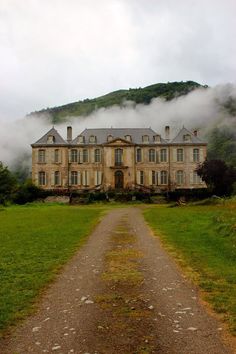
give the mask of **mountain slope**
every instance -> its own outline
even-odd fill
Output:
[[[97,109],[104,107],[109,107],[113,105],[122,105],[124,101],[132,101],[138,103],[149,104],[152,99],[156,97],[161,97],[167,100],[170,100],[181,95],[185,95],[195,89],[201,87],[205,88],[208,86],[203,86],[193,81],[181,82],[160,83],[141,88],[115,91],[93,99],[87,99],[56,107],[44,109],[42,110],[30,113],[29,116],[36,116],[47,115],[50,119],[52,123],[56,123],[66,121],[68,117],[79,116],[87,116]]]

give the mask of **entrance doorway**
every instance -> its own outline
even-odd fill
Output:
[[[115,188],[119,189],[123,189],[124,179],[123,172],[121,171],[116,171],[115,174]]]

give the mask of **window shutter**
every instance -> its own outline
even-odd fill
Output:
[[[72,182],[71,170],[69,173],[69,186],[71,186]]]
[[[55,151],[56,150],[52,149],[50,155],[51,155],[50,160],[51,163],[54,163],[55,161]]]
[[[83,163],[83,150],[80,150],[80,163]]]
[[[152,171],[149,171],[149,185],[152,185]]]
[[[77,176],[78,180],[78,185],[81,185],[81,173],[82,172],[78,171],[78,178]]]
[[[166,162],[169,162],[169,149],[171,148],[168,148],[170,147],[166,148]]]
[[[98,184],[101,185],[102,183],[102,171],[99,171],[98,174]]]
[[[61,172],[59,172],[59,176],[58,179],[59,179],[58,182],[60,186],[61,184]]]
[[[98,184],[98,171],[94,171],[94,183],[96,187]]]
[[[192,148],[190,148],[189,153],[190,153],[190,157],[189,161],[192,162],[194,162],[194,149]]]
[[[54,186],[55,182],[54,184],[55,181],[54,180],[55,175],[54,177],[54,172],[52,172],[51,175],[51,186]]]
[[[89,187],[90,183],[90,171],[86,171],[87,173],[87,184]]]
[[[186,182],[186,174],[183,170],[183,184],[187,183]]]
[[[95,162],[95,149],[94,149],[90,151],[89,152],[90,158],[90,162],[93,163]]]
[[[61,163],[62,163],[62,150],[59,149],[58,154],[58,162]]]
[[[85,184],[86,180],[86,176],[85,171],[82,171],[82,184],[83,186],[87,185]]]
[[[48,183],[48,175],[45,171],[45,185],[49,184]]]
[[[172,150],[173,154],[173,161],[176,162],[177,162],[177,149],[175,148]]]
[[[204,162],[204,158],[203,149],[200,149],[199,154],[200,154],[199,159],[200,157],[200,162]]]
[[[70,149],[68,152],[69,156],[68,155],[69,163],[71,163],[71,157],[72,153]],[[71,184],[71,183],[70,182],[70,184]]]
[[[90,160],[90,149],[87,149],[87,161],[89,164]]]
[[[137,171],[136,175],[137,183],[138,184],[140,184],[140,171]]]
[[[144,149],[141,149],[141,161],[139,162],[144,162],[145,158],[144,151]]]
[[[35,173],[34,179],[33,183],[34,181],[35,185],[38,185],[38,182],[39,178],[38,173]]]
[[[194,179],[193,174],[194,176],[193,172],[190,172],[190,184],[194,184]]]
[[[156,184],[159,185],[160,183],[159,179],[160,175],[160,173],[156,172]]]

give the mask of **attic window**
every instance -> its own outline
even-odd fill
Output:
[[[112,135],[108,135],[107,138],[107,140],[108,142],[113,140],[113,136]]]
[[[80,135],[79,137],[78,135],[78,142],[79,144],[83,144],[84,142],[84,136]]]
[[[149,136],[148,135],[144,135],[143,137],[142,135],[142,142],[144,143],[148,143],[149,141]]]
[[[55,141],[55,137],[53,135],[49,135],[47,138],[47,143],[49,144],[53,144]]]
[[[89,137],[89,142],[91,143],[95,143],[96,141],[96,136],[92,135]]]
[[[185,142],[187,142],[191,141],[191,137],[190,134],[185,134],[187,135],[183,135],[185,136],[183,137]]]
[[[125,140],[130,141],[132,141],[131,135],[125,135]]]
[[[161,136],[159,135],[154,135],[153,137],[153,141],[156,143],[160,143],[161,141]]]

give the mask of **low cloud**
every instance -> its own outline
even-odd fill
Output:
[[[236,110],[236,86],[229,84],[206,89],[198,89],[184,96],[168,101],[159,98],[153,99],[149,105],[137,104],[129,101],[123,102],[122,106],[113,106],[109,108],[102,108],[96,111],[87,117],[68,117],[68,122],[54,126],[65,139],[66,137],[66,125],[72,125],[74,137],[80,133],[84,128],[94,128],[111,127],[115,128],[126,127],[151,127],[163,136],[165,124],[171,127],[172,137],[183,125],[190,130],[199,129],[202,137],[206,135],[209,130],[216,126],[220,127],[228,124],[236,133],[236,116],[225,107],[230,106],[232,112]],[[21,161],[30,168],[31,160],[31,149],[30,144],[36,141],[49,130],[52,126],[48,117],[43,116],[39,117],[28,117],[11,122],[2,122],[0,134],[0,161],[12,168]]]

